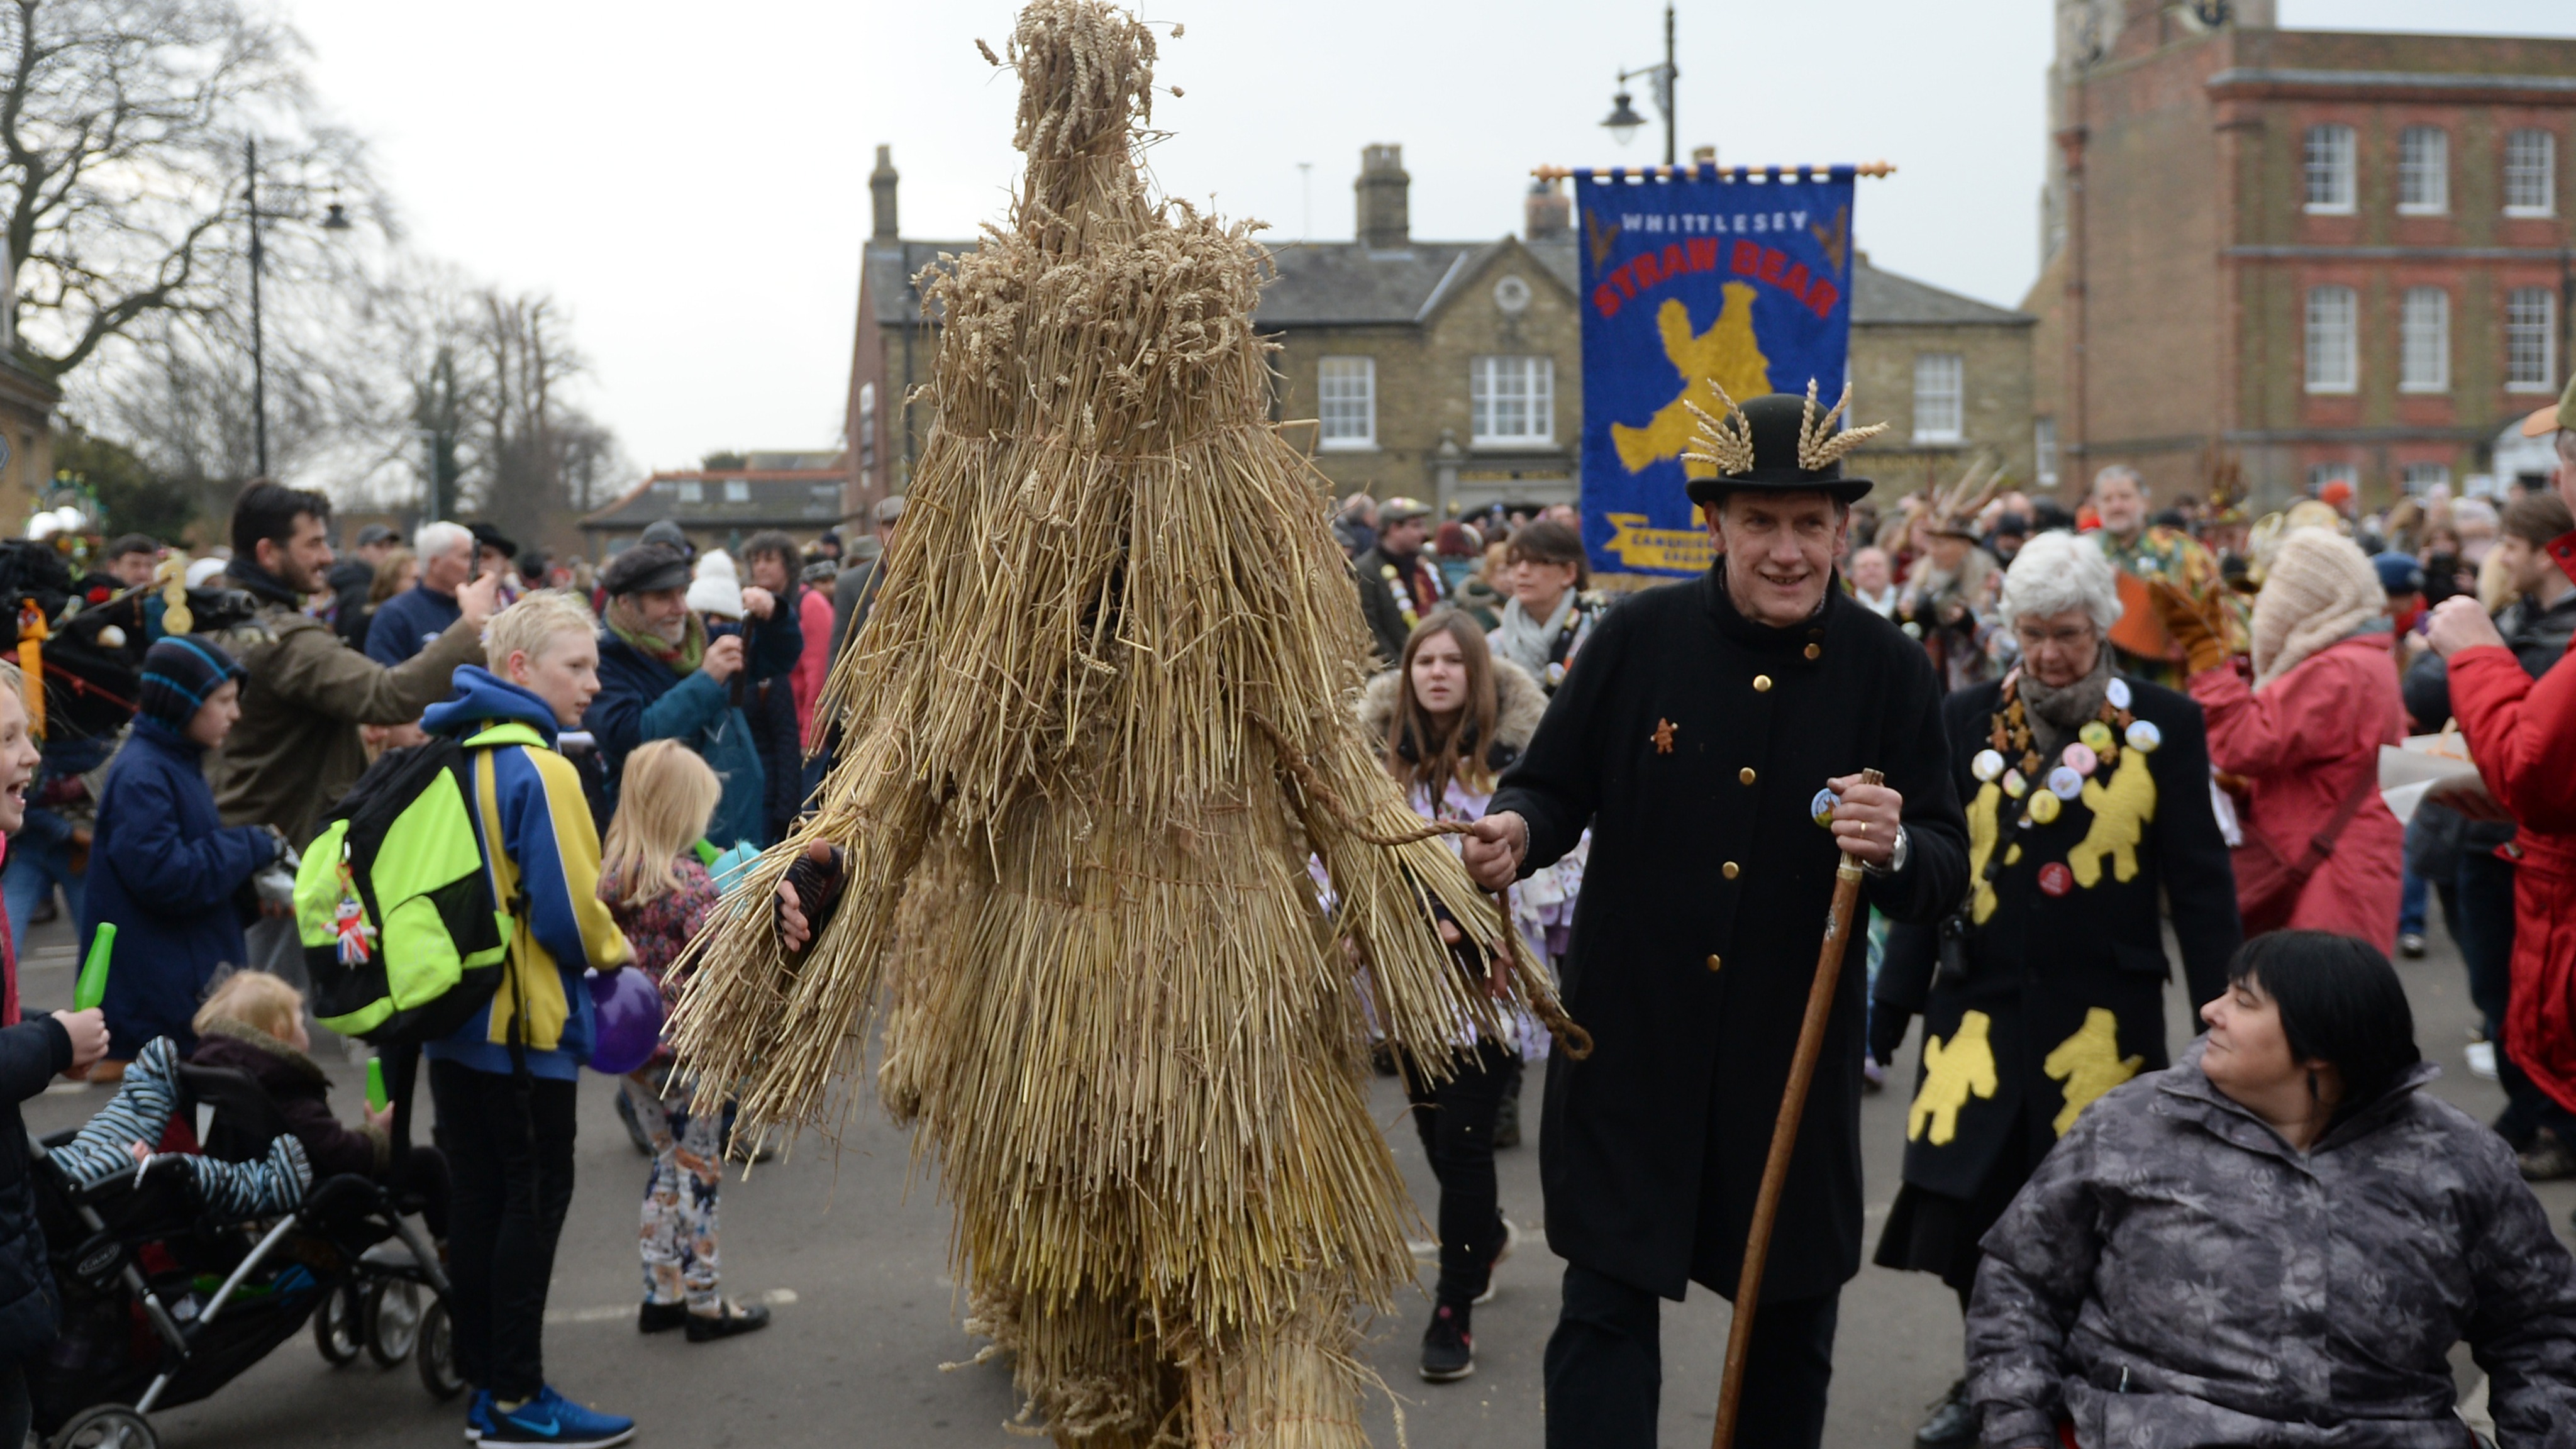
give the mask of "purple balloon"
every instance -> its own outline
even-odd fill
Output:
[[[664,1016],[660,989],[643,969],[629,966],[606,973],[594,973],[587,979],[595,1011],[594,1044],[589,1064],[593,1070],[618,1076],[636,1070],[654,1057]]]

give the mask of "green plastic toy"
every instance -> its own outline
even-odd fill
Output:
[[[384,1111],[389,1101],[381,1058],[369,1058],[367,1065],[366,1098],[371,1109],[378,1112]]]
[[[117,927],[113,924],[102,922],[97,928],[76,984],[74,1008],[77,1012],[97,1008],[103,1001]]]

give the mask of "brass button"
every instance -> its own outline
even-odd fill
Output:
[[[1706,968],[1713,973],[1719,971],[1722,965],[1721,957],[1717,954],[1712,953],[1706,957]]]
[[[1735,879],[1739,874],[1739,865],[1731,860],[1722,864],[1722,875],[1729,880]]]
[[[1772,686],[1772,679],[1766,675],[1756,675],[1752,682],[1752,686],[1756,692],[1768,692]]]
[[[1745,767],[1739,770],[1739,779],[1742,784],[1749,786],[1756,781],[1756,771],[1750,767]]]
[[[1820,658],[1821,652],[1820,644],[1811,643],[1804,648],[1804,657],[1811,661]]]

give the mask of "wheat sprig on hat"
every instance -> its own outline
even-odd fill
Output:
[[[1715,418],[1685,397],[1682,403],[1696,419],[1692,441],[1704,450],[1683,451],[1681,459],[1715,466],[1722,475],[1748,473],[1755,465],[1753,444],[1748,424],[1731,396],[1712,377],[1707,383],[1723,407],[1723,416]]]
[[[1846,409],[1851,395],[1851,385],[1847,382],[1838,401],[1819,418],[1817,411],[1817,383],[1811,378],[1806,392],[1798,448],[1798,463],[1801,470],[1816,471],[1832,466],[1863,443],[1887,430],[1885,422],[1834,432],[1833,425]]]

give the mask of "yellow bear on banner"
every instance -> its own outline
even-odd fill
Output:
[[[1934,1147],[1948,1144],[1956,1135],[1957,1115],[1971,1098],[1993,1098],[1999,1086],[1999,1074],[1989,1037],[1991,1018],[1987,1013],[1971,1010],[1964,1013],[1956,1031],[1947,1041],[1927,1036],[1923,1050],[1926,1078],[1908,1113],[1908,1140],[1920,1140],[1927,1132]]]
[[[1656,313],[1664,351],[1686,384],[1678,395],[1656,412],[1644,428],[1612,423],[1611,438],[1624,466],[1633,474],[1690,448],[1695,420],[1685,403],[1695,404],[1712,417],[1726,413],[1711,382],[1739,401],[1771,393],[1768,362],[1759,345],[1753,322],[1755,287],[1742,281],[1723,285],[1721,313],[1705,332],[1693,334],[1687,307],[1677,298],[1666,299]]]

